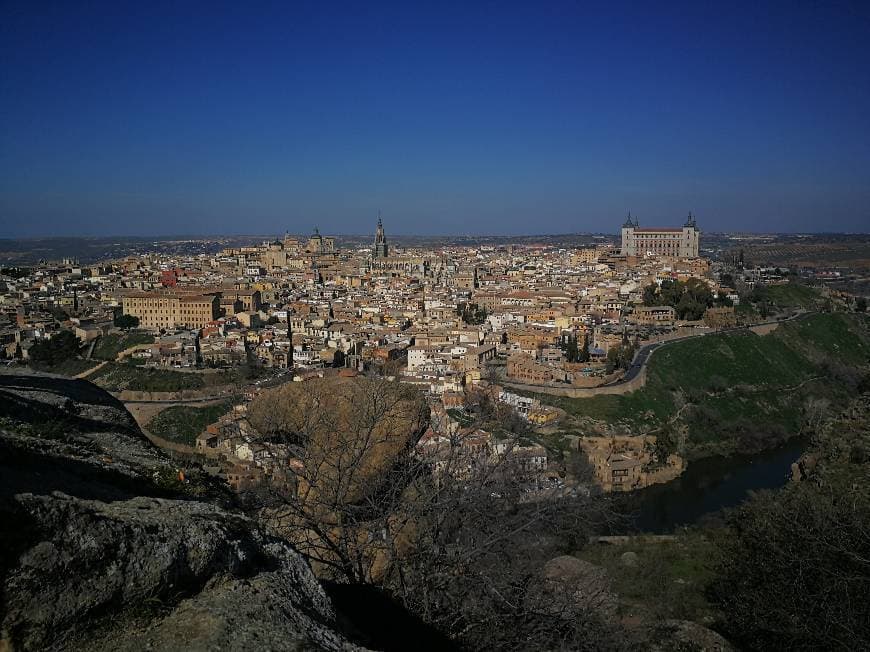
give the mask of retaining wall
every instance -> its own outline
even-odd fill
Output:
[[[150,441],[160,448],[187,455],[201,455],[216,460],[221,458],[222,452],[215,449],[199,449],[190,446],[167,440],[152,433],[142,428],[143,432]]]
[[[584,388],[579,387],[524,384],[511,382],[507,380],[503,381],[503,385],[517,390],[573,398],[587,398],[600,395],[619,395],[635,391],[645,385],[647,369],[650,361],[658,349],[654,349],[650,353],[640,372],[630,381],[618,384]],[[781,322],[773,322],[744,328],[758,335],[766,335],[773,332],[779,327]],[[688,339],[686,332],[694,329],[681,329],[677,332],[651,339],[643,345],[671,340]],[[720,334],[724,331],[712,330],[699,333],[695,331],[690,337],[703,337]]]
[[[644,365],[640,372],[631,380],[624,383],[588,388],[565,386],[561,387],[514,383],[504,380],[502,384],[510,388],[522,391],[574,398],[587,398],[600,395],[617,395],[635,391],[645,385],[647,365]]]

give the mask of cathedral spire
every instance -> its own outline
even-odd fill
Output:
[[[384,258],[388,257],[388,247],[383,227],[380,209],[378,212],[378,220],[373,254],[373,258]]]

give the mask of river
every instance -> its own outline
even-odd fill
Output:
[[[702,517],[738,505],[746,499],[753,490],[781,488],[790,478],[791,466],[800,456],[808,444],[804,438],[795,438],[776,448],[751,455],[717,456],[690,462],[682,475],[673,481],[653,486],[634,492],[629,500],[634,515],[631,529],[646,533],[663,534],[672,532],[678,527],[695,523]]]

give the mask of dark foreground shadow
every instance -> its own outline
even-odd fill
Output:
[[[322,580],[323,586],[336,608],[339,627],[353,641],[368,648],[388,652],[405,652],[410,649],[419,652],[458,652],[462,649],[443,634],[407,611],[385,593],[373,586],[342,584]]]

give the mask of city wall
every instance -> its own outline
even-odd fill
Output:
[[[616,372],[609,375],[601,377],[592,376],[588,377],[578,377],[573,379],[571,386],[575,388],[593,388],[598,387],[612,383],[619,379],[623,374],[620,372]]]
[[[129,356],[138,351],[143,350],[147,350],[154,346],[153,344],[138,344],[127,348],[119,352],[116,357],[116,361],[122,362],[125,357]]]
[[[572,398],[586,398],[602,395],[620,395],[635,391],[645,385],[648,365],[658,349],[651,351],[640,372],[631,380],[623,383],[602,385],[595,387],[586,387],[526,384],[512,382],[508,379],[503,382],[504,385],[516,390]],[[654,343],[685,339],[689,337],[699,337],[721,333],[723,331],[709,330],[699,332],[692,328],[680,328],[673,332],[658,336],[646,341],[644,345]],[[761,336],[768,335],[776,330],[782,322],[771,322],[743,328]]]
[[[646,379],[646,364],[632,380],[623,383],[584,388],[580,387],[521,384],[503,380],[504,385],[513,389],[528,392],[573,398],[587,398],[600,395],[618,395],[635,391],[645,385]]]
[[[163,449],[190,456],[204,456],[210,459],[219,460],[222,454],[216,449],[204,449],[200,450],[190,446],[167,440],[152,433],[143,428],[142,430],[148,439],[157,446]]]

